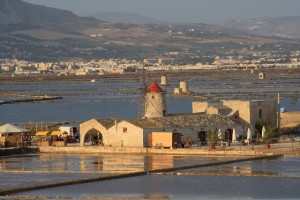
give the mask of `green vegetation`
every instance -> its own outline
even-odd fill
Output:
[[[207,141],[211,144],[215,144],[218,140],[218,130],[216,129],[210,129],[207,134]]]
[[[273,127],[270,125],[265,127],[266,130],[263,138],[263,142],[266,144],[268,144],[272,143],[273,140],[276,139],[277,135],[277,131],[275,127]]]
[[[268,127],[272,125],[271,124],[269,120],[265,119],[262,119],[258,121],[255,123],[255,130],[259,133],[263,132],[262,131],[263,126],[264,127]]]

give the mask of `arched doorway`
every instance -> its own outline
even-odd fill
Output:
[[[230,129],[230,128],[226,130],[225,133],[225,139],[224,137],[225,141],[230,142],[232,142],[233,129]]]
[[[198,132],[198,139],[201,145],[207,145],[207,140],[206,139],[207,135],[207,131],[202,130]]]
[[[84,145],[99,145],[103,146],[103,137],[102,133],[98,130],[94,128],[92,129],[91,129],[85,134],[84,141]]]

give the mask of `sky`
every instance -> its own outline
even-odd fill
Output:
[[[194,23],[206,23],[215,24],[227,19],[247,19],[265,17],[290,16],[300,16],[300,0],[23,0],[31,3],[69,10],[81,16],[88,16],[96,13],[109,12],[124,12],[137,14],[167,22]]]

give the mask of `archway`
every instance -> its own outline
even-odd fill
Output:
[[[198,139],[201,145],[207,145],[206,136],[207,138],[207,131],[204,131],[202,130],[198,132]]]
[[[91,145],[103,145],[103,134],[98,130],[94,128],[93,128],[86,132],[86,133],[84,137],[84,146],[88,144]]]
[[[226,130],[225,133],[225,139],[224,137],[225,141],[230,142],[232,142],[233,129],[230,128]]]

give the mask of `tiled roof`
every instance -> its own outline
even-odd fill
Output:
[[[160,128],[173,128],[178,127],[182,128],[187,127],[220,127],[224,126],[233,127],[239,126],[240,124],[223,115],[219,115],[215,114],[211,115],[203,114],[194,114],[190,115],[172,116],[171,116],[159,118],[151,118],[135,120],[126,120],[130,123],[137,126],[145,129]]]
[[[162,90],[159,85],[158,85],[156,81],[153,81],[149,87],[146,89],[150,92],[161,93],[162,91]]]
[[[109,118],[107,119],[94,119],[97,121],[107,129],[115,125],[116,120],[118,124],[121,120],[118,118]]]

